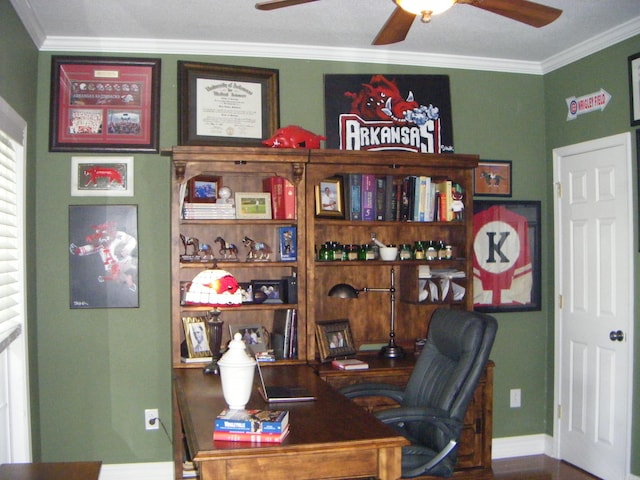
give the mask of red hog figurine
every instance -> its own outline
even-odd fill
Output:
[[[315,134],[298,126],[291,125],[289,126],[278,129],[272,137],[261,142],[265,145],[276,148],[298,148],[319,149],[321,140],[326,140],[326,137]]]

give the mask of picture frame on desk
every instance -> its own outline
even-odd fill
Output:
[[[279,70],[271,69],[182,61],[178,61],[179,141],[180,145],[262,146],[262,140],[271,137],[279,127]]]
[[[353,337],[348,319],[340,319],[338,320],[328,320],[316,322],[316,338],[321,362],[326,362],[338,357],[344,357],[356,354],[356,349],[353,341]]]
[[[221,177],[209,175],[199,175],[189,179],[187,187],[187,201],[191,203],[216,203],[217,201],[218,193],[222,185],[221,181]]]
[[[344,207],[343,180],[341,177],[331,177],[321,181],[320,184],[315,186],[315,213],[317,217],[340,218],[344,218],[345,214]]]
[[[161,59],[75,56],[53,56],[51,74],[51,97],[49,150],[53,152],[77,151],[90,152],[134,152],[157,153],[159,149],[159,120]]]
[[[202,316],[188,316],[182,318],[186,342],[189,358],[211,357],[212,355],[208,341],[206,317]]]
[[[270,340],[268,331],[263,326],[259,324],[233,325],[229,324],[230,337],[234,339],[235,333],[240,333],[249,351],[254,355],[258,353],[268,351],[270,344]]]

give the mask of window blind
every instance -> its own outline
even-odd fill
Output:
[[[0,345],[9,343],[18,334],[21,325],[19,296],[21,291],[19,271],[18,242],[17,181],[17,154],[15,144],[7,134],[0,130]]]

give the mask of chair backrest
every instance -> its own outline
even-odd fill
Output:
[[[473,394],[486,366],[497,331],[497,321],[492,317],[481,313],[458,310],[439,309],[434,312],[430,324],[426,342],[406,387],[403,406],[418,406],[439,409],[448,413],[448,417],[462,423]],[[431,443],[441,443],[432,437],[436,434],[432,429],[416,424],[408,427],[409,432],[420,441]]]

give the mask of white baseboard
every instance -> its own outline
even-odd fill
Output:
[[[544,454],[553,457],[553,437],[543,434],[532,435],[500,438],[493,438],[492,443],[492,458],[495,459]]]
[[[129,480],[133,478],[137,480],[174,480],[174,466],[172,462],[155,462],[153,463],[119,464],[114,464],[102,465],[101,471],[99,476],[99,480]]]

